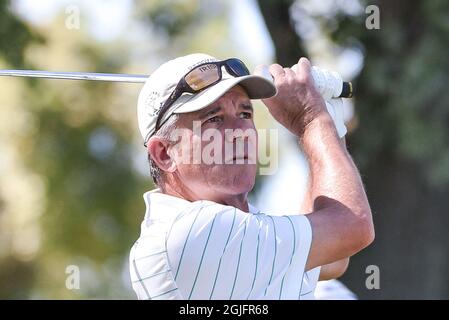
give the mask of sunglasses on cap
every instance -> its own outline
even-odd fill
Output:
[[[184,93],[197,93],[214,85],[221,81],[222,77],[222,67],[224,66],[227,72],[234,77],[239,77],[249,75],[250,72],[242,61],[236,58],[232,58],[222,61],[210,62],[202,63],[195,67],[182,77],[173,91],[158,112],[155,128],[153,134],[159,130],[162,124],[161,121],[164,115],[173,103]]]

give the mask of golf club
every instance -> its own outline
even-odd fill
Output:
[[[102,81],[117,82],[140,83],[144,83],[149,76],[147,75],[116,74],[104,73],[96,73],[74,72],[52,72],[46,71],[24,70],[0,70],[0,76],[30,77],[35,78],[59,79],[70,80],[87,80]]]
[[[0,76],[30,77],[35,78],[57,79],[72,80],[80,80],[103,81],[115,82],[136,83],[144,83],[150,75],[134,74],[123,74],[101,73],[71,72],[57,72],[28,70],[0,70]],[[336,92],[334,92],[334,97],[352,98],[353,94],[352,82],[342,82],[341,79],[339,81],[332,78],[330,82],[328,79],[330,75],[325,75],[322,71],[315,67],[312,71],[315,81],[319,81],[320,85],[319,88],[320,93],[327,90],[329,85]]]

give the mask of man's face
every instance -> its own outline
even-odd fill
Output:
[[[197,197],[211,200],[248,193],[254,186],[257,167],[257,134],[253,120],[253,108],[246,92],[239,86],[235,86],[214,103],[199,111],[179,115],[178,127],[182,133],[182,139],[173,148],[172,156],[176,164],[176,170],[173,174],[173,180],[176,184]]]

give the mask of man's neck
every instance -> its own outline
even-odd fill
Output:
[[[208,195],[210,194],[200,196],[195,194],[190,190],[184,188],[180,189],[176,188],[172,188],[171,186],[166,184],[164,187],[161,187],[161,191],[166,194],[184,199],[193,202],[193,201],[204,200],[212,201],[223,205],[232,206],[241,210],[245,212],[249,212],[249,207],[247,197],[247,193],[240,194],[236,195],[228,195],[220,194]]]
[[[245,212],[249,212],[249,208],[247,198],[247,194],[245,193],[246,194],[235,195],[231,196],[217,197],[217,199],[212,201],[222,204],[235,207]]]

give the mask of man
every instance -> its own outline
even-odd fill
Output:
[[[239,59],[218,60],[205,54],[194,54],[172,60],[159,67],[147,81],[139,96],[138,107],[139,126],[147,149],[151,173],[159,189],[143,194],[147,209],[141,228],[141,235],[131,250],[130,259],[131,281],[139,299],[301,299],[305,272],[314,268],[343,260],[363,249],[373,241],[374,235],[371,213],[359,174],[344,146],[340,141],[323,99],[316,90],[312,81],[310,63],[304,57],[299,60],[296,71],[276,64],[269,67],[274,83],[261,76],[251,75]],[[250,99],[261,99],[276,120],[297,136],[310,164],[311,171],[310,198],[311,213],[304,215],[276,216],[265,215],[247,203],[247,195],[254,186],[256,171],[257,137],[253,120],[253,110]],[[212,139],[215,147],[209,148]]]

